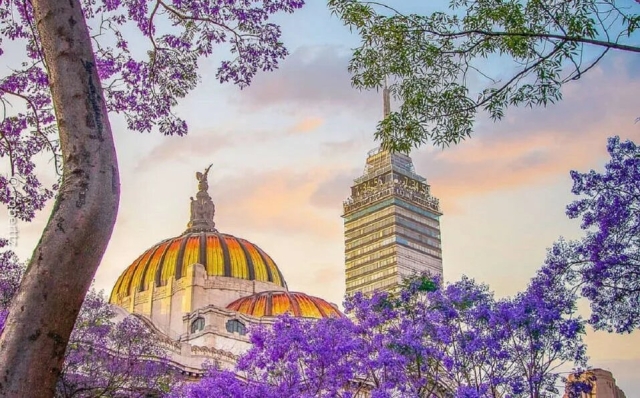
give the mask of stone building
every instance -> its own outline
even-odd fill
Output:
[[[580,380],[584,381],[591,380],[592,386],[592,391],[588,394],[581,394],[585,398],[626,398],[626,396],[622,390],[616,385],[616,381],[611,372],[601,369],[596,368],[588,371],[583,374]],[[569,382],[575,380],[572,374],[569,378]],[[565,394],[565,398],[569,395]]]
[[[296,317],[318,318],[343,316],[336,305],[303,293],[289,291],[284,277],[273,259],[262,249],[250,241],[217,231],[214,221],[215,206],[208,192],[208,169],[203,173],[197,173],[198,191],[195,199],[191,197],[191,217],[186,230],[180,235],[162,241],[142,253],[119,277],[110,296],[110,302],[115,305],[121,318],[133,314],[141,319],[160,336],[163,346],[169,350],[173,365],[188,375],[196,376],[202,372],[202,364],[207,360],[217,362],[222,368],[232,368],[238,355],[250,347],[246,333],[248,325],[272,323],[275,316],[287,313]]]

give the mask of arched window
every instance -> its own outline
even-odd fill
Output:
[[[205,323],[205,321],[203,317],[197,317],[191,324],[191,333],[195,333],[200,331],[204,329]]]
[[[241,322],[235,319],[231,320],[228,320],[226,324],[226,328],[229,333],[238,333],[241,335],[245,335],[246,333],[246,329],[245,325]]]

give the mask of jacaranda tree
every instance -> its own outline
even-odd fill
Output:
[[[117,322],[114,308],[107,303],[102,293],[90,290],[83,304],[68,344],[60,377],[56,386],[55,397],[62,398],[117,397],[137,397],[160,396],[180,383],[175,370],[170,368],[166,352],[158,344],[156,335],[139,319],[134,316],[129,316]],[[16,291],[25,267],[13,256],[4,254],[0,260],[0,314],[5,313],[9,302]],[[0,332],[4,326],[0,315]]]
[[[166,351],[158,344],[157,335],[138,318],[131,315],[115,323],[115,310],[107,303],[103,294],[90,290],[86,297],[71,335],[60,377],[57,384],[55,396],[61,398],[84,397],[137,397],[162,396],[172,387],[180,384],[179,371],[170,367]]]
[[[241,357],[233,373],[212,367],[201,381],[173,392],[177,395],[193,398],[224,396],[251,397],[355,397],[366,391],[374,398],[390,397],[521,398],[538,398],[562,391],[564,380],[558,367],[564,365],[585,366],[584,321],[574,315],[575,297],[561,283],[544,293],[538,280],[534,280],[526,291],[511,299],[495,300],[487,287],[466,278],[443,287],[423,276],[406,282],[399,294],[376,293],[371,297],[357,295],[347,300],[346,307],[352,318],[309,320],[287,317],[278,318],[273,326],[254,329],[251,334],[252,348]],[[571,391],[584,390],[584,384],[576,383]]]
[[[567,207],[567,215],[571,218],[580,218],[586,233],[582,239],[575,241],[559,240],[550,251],[548,261],[541,272],[550,280],[559,279],[576,289],[591,302],[591,313],[590,322],[595,328],[619,333],[630,332],[640,327],[640,147],[630,141],[621,142],[620,137],[613,137],[608,140],[607,150],[611,158],[602,173],[592,170],[587,173],[572,171],[573,187],[572,192],[581,197]]]
[[[516,397],[539,398],[561,392],[565,378],[561,377],[561,369],[569,364],[582,369],[586,367],[586,346],[581,339],[585,333],[585,322],[581,317],[576,315],[576,295],[561,283],[552,284],[534,278],[526,290],[512,298],[498,303],[494,325],[499,333],[505,338],[509,361],[505,365],[511,367],[510,380],[510,395]],[[575,388],[582,388],[581,383],[576,383]]]
[[[245,87],[259,70],[272,70],[287,53],[280,40],[280,29],[268,20],[276,12],[291,12],[303,5],[303,0],[194,1],[137,0],[9,0],[0,2],[0,55],[10,46],[11,64],[0,81],[0,98],[5,110],[0,125],[0,155],[9,161],[11,174],[0,178],[0,201],[11,208],[16,218],[29,221],[57,189],[55,205],[39,242],[32,255],[19,289],[11,303],[0,340],[0,395],[10,397],[52,397],[62,366],[69,337],[85,296],[108,243],[115,222],[119,199],[119,175],[109,116],[111,112],[123,114],[130,130],[145,132],[156,129],[165,134],[186,134],[187,124],[171,111],[178,101],[194,88],[198,81],[198,61],[212,54],[214,44],[226,43],[234,56],[220,65],[216,78]],[[34,157],[48,151],[61,176],[59,184],[46,188],[37,178]]]

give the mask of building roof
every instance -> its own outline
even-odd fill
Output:
[[[320,298],[311,296],[304,293],[283,291],[267,291],[238,299],[227,306],[228,309],[256,317],[265,317],[282,315],[287,313],[295,317],[316,318],[345,317],[336,306]]]
[[[274,261],[258,246],[246,240],[227,234],[218,232],[214,223],[215,206],[208,192],[207,176],[211,165],[203,173],[197,172],[198,190],[195,200],[192,196],[190,205],[191,215],[186,230],[182,235],[164,240],[144,252],[120,275],[112,291],[110,300],[113,304],[120,298],[129,296],[133,293],[147,290],[151,285],[164,286],[170,278],[180,279],[185,276],[187,266],[198,263],[203,265],[208,276],[219,276],[273,283],[286,288],[286,282]]]
[[[136,259],[121,275],[118,279],[111,294],[111,302],[116,297],[125,297],[130,295],[135,291],[144,291],[153,283],[157,286],[164,286],[170,278],[179,279],[185,275],[187,265],[198,263],[204,265],[206,271],[209,276],[220,276],[267,282],[271,282],[286,288],[286,283],[279,269],[271,257],[256,245],[244,239],[238,238],[228,234],[208,231],[209,232],[188,232],[180,236],[165,240],[153,246]]]

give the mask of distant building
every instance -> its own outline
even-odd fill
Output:
[[[394,290],[404,277],[425,271],[438,276],[442,276],[442,258],[440,224],[439,219],[442,214],[438,199],[432,196],[425,178],[416,173],[411,159],[407,154],[393,153],[380,148],[369,152],[363,176],[355,179],[351,191],[351,196],[343,203],[345,235],[346,294],[350,295],[358,292],[369,293],[375,290]],[[385,89],[385,114],[388,113],[388,93]]]
[[[585,398],[626,398],[626,396],[622,390],[616,385],[616,381],[611,372],[601,369],[593,369],[586,372],[580,379],[585,380],[591,377],[595,377],[593,384],[592,390],[590,394],[581,394]],[[575,380],[574,376],[570,376],[569,381]],[[566,398],[567,394],[563,396]]]

